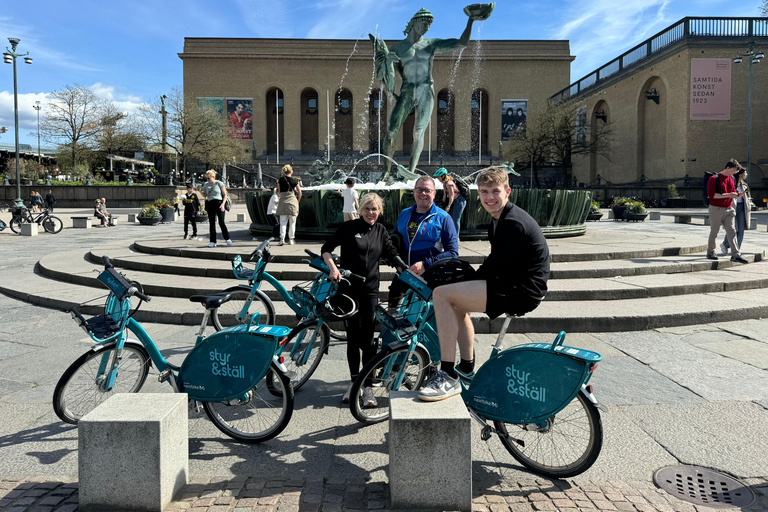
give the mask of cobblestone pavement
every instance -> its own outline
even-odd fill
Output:
[[[241,477],[229,479],[194,479],[178,493],[175,499],[163,512],[185,511],[194,512],[334,512],[366,510],[387,511],[390,507],[388,483],[384,482],[367,482],[363,479],[291,479],[269,480]],[[645,482],[592,482],[578,485],[562,480],[532,479],[505,480],[489,488],[475,489],[472,511],[477,512],[518,512],[551,511],[566,512],[609,511],[665,512],[705,512],[723,510],[685,502]],[[78,482],[32,481],[1,480],[0,485],[0,509],[4,512],[74,512],[78,510]],[[768,510],[768,479],[750,479],[743,483],[748,484],[758,499],[750,508],[727,508],[733,510],[763,512]]]

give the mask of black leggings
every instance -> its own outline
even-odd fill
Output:
[[[346,320],[347,338],[347,356],[351,378],[353,382],[361,370],[361,362],[363,367],[376,355],[376,345],[373,338],[375,322],[374,311],[378,301],[378,295],[371,295],[366,292],[359,294],[351,294],[348,289],[343,292],[351,296],[358,304],[358,313]]]
[[[184,218],[184,234],[187,236],[188,232],[189,223],[192,227],[193,236],[197,236],[196,216],[195,212],[188,214],[185,211]]]
[[[225,212],[220,209],[222,202],[221,200],[207,200],[205,203],[205,209],[209,216],[210,236],[210,243],[216,243],[216,229],[215,224],[217,217],[220,226],[223,239],[228,241],[230,238],[229,233],[225,224]]]

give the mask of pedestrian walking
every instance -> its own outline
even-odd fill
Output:
[[[228,246],[234,244],[230,238],[228,230],[225,224],[225,207],[227,196],[227,191],[225,185],[220,181],[216,179],[216,172],[213,170],[209,170],[204,174],[206,181],[202,187],[202,194],[206,198],[205,207],[209,217],[210,241],[208,247],[212,248],[217,246],[216,229],[215,223],[217,218],[218,220],[222,235]]]
[[[45,202],[47,206],[51,213],[53,212],[54,208],[54,204],[56,200],[52,192],[52,190],[49,190],[45,198]]]
[[[184,206],[184,234],[183,239],[191,238],[192,239],[197,237],[197,228],[196,219],[200,204],[198,197],[191,184],[187,184],[186,192],[182,197],[182,202]],[[192,226],[192,233],[191,237],[188,237],[188,228],[190,223]]]
[[[707,186],[707,195],[709,199],[709,212],[711,228],[708,240],[707,259],[717,260],[718,258],[715,252],[717,235],[721,227],[724,227],[731,252],[731,261],[745,264],[749,262],[741,256],[738,244],[736,241],[735,222],[736,211],[733,207],[733,199],[744,196],[744,192],[737,192],[734,181],[730,178],[742,169],[738,161],[732,159],[726,163],[722,171],[710,177]]]
[[[271,239],[272,238],[276,240],[280,237],[280,224],[279,219],[277,215],[277,210],[279,202],[279,195],[276,188],[275,188],[271,197],[268,203],[267,212],[267,217],[270,224],[272,227]]]
[[[359,196],[357,191],[354,188],[355,180],[350,177],[345,180],[346,188],[340,191],[343,198],[343,217],[345,222],[351,220],[357,219],[359,216],[358,212],[359,204],[358,200]]]
[[[735,207],[736,213],[734,223],[735,223],[736,239],[740,253],[743,248],[742,243],[745,230],[750,229],[751,223],[751,195],[749,187],[747,183],[747,169],[741,168],[733,177],[736,183],[736,191],[743,195],[735,199]],[[723,241],[720,245],[721,252],[721,256],[727,256],[730,246],[727,236],[725,236]]]
[[[284,175],[278,182],[277,189],[279,196],[279,200],[278,207],[276,212],[280,219],[280,236],[279,245],[284,245],[287,230],[290,245],[294,245],[296,219],[299,212],[299,205],[302,195],[299,180],[292,178],[293,170],[291,165],[286,165],[281,169]]]

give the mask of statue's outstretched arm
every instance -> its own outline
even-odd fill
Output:
[[[481,21],[489,18],[495,7],[495,2],[484,4],[472,4],[465,7],[464,10],[469,19],[466,27],[460,38],[456,39],[433,40],[434,53],[442,53],[466,47],[470,39],[472,26],[474,21]]]
[[[394,95],[395,78],[394,63],[399,62],[399,57],[394,52],[390,52],[383,40],[377,38],[371,34],[368,34],[373,47],[376,76],[378,79],[383,81],[388,94]]]

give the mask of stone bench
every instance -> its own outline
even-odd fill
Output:
[[[88,216],[71,216],[72,222],[72,227],[75,228],[90,229],[92,226],[92,218]]]
[[[170,393],[117,393],[81,419],[78,428],[79,510],[122,510],[129,506],[134,510],[163,510],[172,500],[174,496],[188,482],[188,394]]]
[[[37,236],[39,233],[39,228],[40,226],[36,223],[21,223],[20,226],[20,235],[25,236]]]
[[[699,218],[704,220],[704,225],[709,227],[710,223],[709,215],[708,213],[702,214],[686,213],[681,214],[673,214],[674,218],[674,223],[690,224],[693,218]]]
[[[418,392],[394,391],[390,393],[389,446],[389,477],[392,508],[433,509],[471,511],[472,501],[471,418],[460,395],[438,402],[426,402],[418,400]]]

